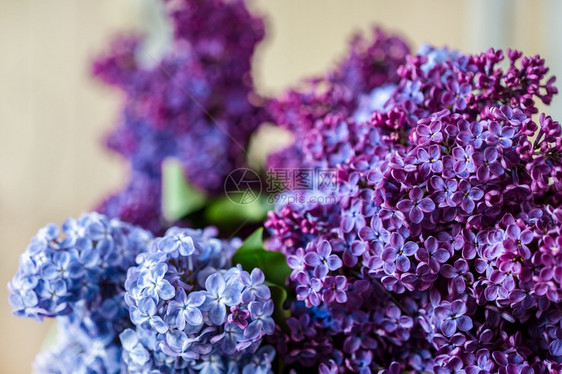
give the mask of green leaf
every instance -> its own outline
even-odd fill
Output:
[[[287,278],[292,271],[287,264],[285,256],[281,252],[265,251],[263,241],[263,228],[260,228],[251,234],[234,255],[232,259],[233,264],[241,264],[244,270],[250,271],[257,267],[261,269],[264,273],[266,280],[283,288]]]
[[[241,222],[258,222],[263,221],[266,217],[268,211],[272,209],[264,197],[260,197],[251,203],[247,204],[238,204],[234,202],[227,197],[224,197],[211,202],[205,211],[205,216],[208,221],[214,224],[237,225]]]
[[[233,262],[237,255],[242,255],[254,251],[260,250],[264,248],[263,237],[263,227],[260,227],[255,231],[245,240],[237,251],[233,258]]]
[[[169,221],[175,221],[182,218],[204,206],[207,200],[206,195],[189,184],[186,180],[182,166],[178,161],[172,158],[167,158],[162,165],[162,210],[165,219]]]
[[[256,267],[261,269],[264,273],[266,281],[263,283],[270,288],[272,299],[274,303],[274,311],[273,318],[283,329],[287,330],[286,319],[290,317],[290,310],[284,308],[284,304],[288,296],[288,292],[285,286],[286,280],[290,274],[291,270],[287,264],[285,256],[279,252],[266,251],[264,248],[263,237],[263,228],[259,228],[247,238],[235,254],[232,260],[233,264],[240,264],[244,270],[250,272]]]

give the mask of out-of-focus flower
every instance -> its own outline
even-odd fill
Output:
[[[264,27],[262,19],[251,14],[242,0],[231,1],[211,0],[203,2],[195,0],[167,2],[167,9],[173,25],[174,37],[169,50],[155,66],[143,66],[135,59],[141,48],[141,40],[129,37],[117,39],[108,53],[94,62],[93,73],[105,82],[122,90],[125,95],[122,112],[117,126],[107,137],[107,146],[124,157],[130,170],[130,180],[124,189],[106,199],[98,208],[101,212],[142,226],[155,232],[160,232],[167,226],[162,217],[160,206],[162,197],[162,162],[171,156],[180,162],[188,182],[194,187],[211,195],[222,192],[225,178],[232,170],[244,165],[246,149],[252,132],[267,118],[262,106],[263,99],[256,94],[250,73],[252,56],[256,45],[264,38]]]

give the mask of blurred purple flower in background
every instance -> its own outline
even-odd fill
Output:
[[[157,232],[167,227],[161,215],[162,182],[162,162],[171,156],[181,163],[188,182],[196,188],[211,195],[223,192],[224,178],[233,170],[245,164],[247,148],[251,134],[267,118],[262,106],[264,100],[256,94],[250,73],[252,56],[256,46],[264,37],[264,25],[262,19],[250,14],[242,0],[231,1],[215,0],[205,1],[183,0],[165,2],[173,24],[174,37],[167,53],[151,67],[141,65],[136,58],[142,42],[140,38],[128,37],[115,40],[109,52],[94,62],[93,72],[100,79],[124,92],[123,108],[117,125],[107,138],[108,147],[123,156],[129,166],[129,183],[123,190],[106,199],[99,207],[99,211]]]

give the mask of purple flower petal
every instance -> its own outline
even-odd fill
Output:
[[[443,334],[447,337],[451,337],[455,332],[457,328],[456,322],[452,320],[444,320],[441,325],[441,330]]]

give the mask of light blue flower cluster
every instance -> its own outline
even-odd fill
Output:
[[[97,213],[84,214],[80,219],[69,218],[60,228],[54,224],[47,225],[39,231],[20,258],[20,267],[8,286],[14,314],[41,320],[45,317],[57,317],[58,324],[57,343],[52,350],[40,355],[36,363],[37,373],[119,373],[121,368],[121,349],[118,336],[124,329],[132,326],[124,299],[124,286],[127,269],[135,264],[135,257],[149,248],[153,238],[149,232],[118,220],[108,218]]]
[[[418,49],[417,54],[426,57],[427,61],[422,64],[421,68],[424,72],[428,72],[436,66],[445,63],[454,64],[458,66],[463,63],[466,59],[461,52],[456,50],[445,47],[438,48],[426,43],[425,43]]]
[[[33,366],[34,372],[44,374],[91,374],[98,373],[117,374],[122,372],[121,357],[122,348],[115,334],[108,334],[96,335],[94,331],[87,332],[81,324],[75,322],[68,317],[58,317],[58,323],[57,336],[50,349],[42,352],[37,356]]]
[[[366,122],[370,120],[373,112],[385,112],[388,108],[388,104],[392,95],[396,89],[397,85],[395,84],[389,83],[379,87],[374,88],[369,94],[361,96],[358,102],[358,106],[352,115],[353,119],[358,123]]]
[[[138,266],[130,268],[127,275],[125,301],[129,307],[130,317],[136,328],[123,331],[120,336],[124,351],[123,357],[130,373],[160,372],[173,373],[186,371],[206,373],[235,372],[267,373],[270,369],[275,352],[267,346],[260,348],[262,337],[273,333],[275,325],[271,316],[273,312],[273,302],[262,271],[256,268],[250,273],[242,270],[240,266],[232,267],[230,259],[240,244],[240,240],[222,241],[215,238],[215,232],[211,229],[199,230],[174,228],[168,230],[164,238],[157,238],[148,252],[140,255],[137,259]]]
[[[11,303],[15,314],[40,320],[44,317],[68,315],[77,309],[81,311],[90,310],[87,304],[93,303],[97,307],[90,312],[98,312],[111,315],[119,302],[120,294],[117,290],[123,285],[124,273],[132,265],[137,254],[145,250],[152,239],[151,233],[123,222],[95,213],[89,213],[78,219],[70,218],[62,226],[62,232],[56,224],[50,224],[41,229],[28,246],[26,250],[20,257],[19,268],[9,285]],[[111,295],[110,299],[101,295]]]

